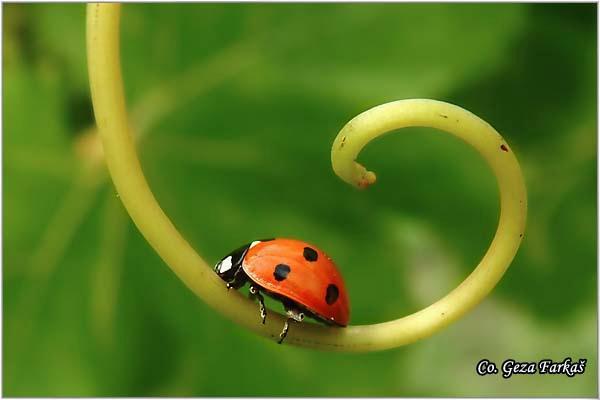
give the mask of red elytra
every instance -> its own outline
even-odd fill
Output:
[[[321,322],[342,327],[347,326],[349,319],[349,302],[343,278],[332,260],[315,246],[299,240],[281,238],[256,241],[238,248],[222,259],[215,266],[215,271],[220,278],[226,282],[229,289],[239,289],[250,281],[250,294],[258,300],[262,322],[265,323],[267,315],[262,292],[282,302],[286,311],[287,318],[278,342],[281,343],[287,335],[290,321],[301,322],[306,314]]]
[[[349,302],[344,282],[342,277],[333,261],[324,253],[316,247],[304,242],[292,239],[277,239],[270,241],[263,241],[250,247],[242,262],[242,267],[250,279],[268,291],[285,297],[305,307],[310,311],[323,319],[345,327],[349,320]],[[283,267],[279,269],[282,273],[277,274],[276,270],[278,266],[288,266],[289,270],[284,278],[283,274],[287,269]]]

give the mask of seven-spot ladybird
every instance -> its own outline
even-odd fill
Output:
[[[238,248],[216,264],[215,271],[227,284],[228,288],[239,289],[250,280],[250,294],[258,300],[263,325],[266,319],[266,311],[262,292],[283,303],[288,317],[281,333],[278,343],[282,343],[288,332],[290,320],[301,322],[306,316],[327,324],[342,327],[347,326],[349,318],[349,303],[343,279],[333,261],[324,253],[313,246],[299,240],[278,238],[278,239],[259,240]]]

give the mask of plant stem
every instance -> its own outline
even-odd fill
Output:
[[[126,110],[120,66],[119,39],[120,5],[114,3],[88,4],[87,15],[87,41],[88,65],[92,97],[96,121],[103,145],[106,160],[110,175],[124,205],[135,224],[146,239],[177,276],[197,295],[218,311],[239,323],[265,335],[276,338],[284,321],[281,316],[271,316],[268,323],[263,326],[257,318],[255,304],[236,292],[229,292],[222,281],[179,233],[157,203],[144,177],[136,152]]]
[[[447,295],[433,304],[409,316],[385,323],[363,327],[371,337],[379,342],[382,348],[402,345],[430,335],[462,316],[480,302],[495,286],[502,277],[513,259],[524,235],[527,210],[526,191],[522,174],[516,157],[500,134],[480,118],[456,105],[428,99],[410,99],[387,103],[373,108],[352,119],[340,132],[334,141],[331,156],[334,171],[344,181],[361,189],[375,182],[375,175],[355,161],[362,149],[372,140],[390,131],[408,127],[430,127],[452,134],[474,147],[491,167],[499,185],[501,211],[498,228],[489,249],[473,272],[456,288]]]
[[[476,304],[493,288],[508,266],[518,248],[525,221],[525,191],[518,163],[511,151],[501,151],[499,145],[504,143],[498,133],[477,117],[458,107],[429,100],[409,100],[379,106],[356,117],[339,134],[332,151],[332,160],[336,173],[350,183],[364,186],[374,180],[374,175],[355,165],[354,160],[364,145],[373,138],[387,131],[405,126],[429,126],[448,131],[464,139],[482,153],[496,174],[500,185],[502,210],[498,232],[488,252],[478,267],[458,288],[436,303],[412,315],[390,322],[364,326],[352,326],[342,329],[307,323],[296,324],[286,339],[286,343],[327,350],[348,351],[368,351],[385,349],[409,343],[433,333],[465,313]],[[270,311],[265,325],[261,325],[254,303],[237,292],[227,290],[223,282],[183,238],[157,203],[144,177],[134,144],[126,110],[120,64],[119,47],[120,4],[103,3],[87,5],[87,44],[89,73],[95,115],[109,171],[120,197],[136,226],[169,267],[195,294],[219,312],[246,328],[273,339],[277,338],[285,319],[280,315]],[[445,120],[440,114],[448,115]]]

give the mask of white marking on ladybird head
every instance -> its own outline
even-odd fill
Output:
[[[219,263],[217,270],[220,273],[224,273],[232,268],[232,256],[228,256]]]
[[[262,242],[260,241],[254,241],[250,244],[249,249],[250,249],[257,245],[258,244]]]

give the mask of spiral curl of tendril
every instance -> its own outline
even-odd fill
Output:
[[[377,137],[387,132],[405,127],[429,127],[453,134],[475,148],[492,168],[499,186],[501,211],[497,230],[491,245],[477,267],[460,285],[438,301],[413,314],[388,322],[342,328],[307,323],[299,324],[288,335],[285,343],[324,350],[357,352],[387,349],[411,343],[434,333],[459,318],[480,302],[493,288],[501,278],[513,259],[523,237],[526,218],[526,192],[521,171],[517,159],[501,135],[488,124],[473,114],[455,105],[427,99],[412,99],[392,102],[375,107],[355,117],[340,131],[333,144],[331,156],[334,171],[344,181],[361,189],[375,182],[375,175],[355,161],[363,147]],[[237,323],[261,335],[274,339],[278,338],[285,316],[271,312],[264,326],[257,316],[256,304],[236,291],[228,291],[224,283],[181,235],[163,211],[153,195],[144,176],[136,151],[126,109],[121,72],[119,44],[120,5],[112,3],[88,4],[87,13],[87,44],[88,66],[94,111],[109,171],[120,198],[132,219],[145,238],[176,275],[200,298],[217,311]]]

